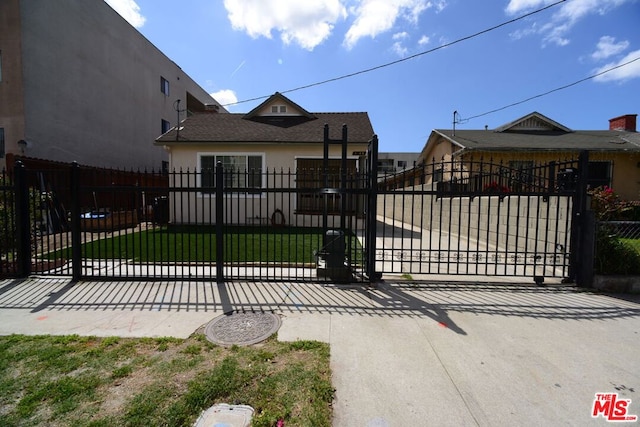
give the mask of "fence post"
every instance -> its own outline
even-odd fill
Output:
[[[576,284],[581,287],[588,287],[593,279],[593,259],[587,261],[585,257],[593,256],[593,248],[590,248],[594,241],[594,221],[589,221],[587,210],[587,201],[588,171],[589,155],[588,151],[584,150],[579,153],[578,166],[578,180],[574,195],[574,204],[571,231],[571,252],[569,274],[569,279],[575,280]],[[589,264],[591,267],[590,271],[588,268]]]
[[[79,176],[80,168],[78,163],[74,161],[71,166],[70,173],[71,205],[71,246],[72,268],[72,281],[76,282],[76,281],[80,280],[82,273],[82,256],[81,223],[80,201],[79,186]]]
[[[369,156],[369,163],[368,172],[369,186],[367,212],[366,217],[367,224],[366,255],[366,271],[370,282],[375,282],[381,278],[381,274],[377,273],[375,269],[376,265],[376,252],[377,198],[378,193],[377,184],[378,142],[378,138],[375,134],[371,141]]]
[[[16,242],[17,244],[17,272],[19,277],[27,277],[31,272],[31,246],[30,223],[29,200],[29,193],[25,165],[20,161],[16,161],[14,169],[15,201]]]
[[[217,283],[224,283],[224,227],[223,221],[224,211],[224,174],[222,162],[218,161],[216,165],[216,180],[215,201],[216,223],[215,229],[216,235],[216,279]]]

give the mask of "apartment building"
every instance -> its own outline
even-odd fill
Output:
[[[65,162],[77,161],[82,164],[118,168],[160,168],[167,165],[168,155],[162,148],[154,145],[154,140],[187,116],[188,112],[210,110],[227,113],[222,107],[178,66],[102,0],[0,0],[0,170],[5,166],[8,153]]]

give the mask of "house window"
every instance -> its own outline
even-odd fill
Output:
[[[323,159],[297,159],[296,186],[300,192],[297,195],[296,213],[322,214],[326,205],[329,214],[340,214],[342,194],[335,193],[327,194],[318,194],[318,188],[339,188],[341,184],[341,175],[342,159],[328,159],[328,170],[324,171]],[[347,171],[346,184],[347,188],[353,188],[357,186],[356,171],[356,159],[347,159]],[[364,205],[358,199],[358,195],[345,194],[346,200],[346,212],[353,213],[361,211]]]
[[[444,178],[444,171],[442,167],[438,168],[433,171],[433,182],[442,182]]]
[[[264,154],[220,153],[222,154],[202,154],[199,156],[200,180],[201,192],[204,194],[212,194],[215,190],[215,176],[216,164],[221,161],[224,173],[224,188],[238,189],[238,193],[253,194],[259,194],[263,184],[263,176]]]
[[[169,90],[169,81],[167,80],[163,77],[161,77],[161,91],[164,95],[168,97],[170,93]]]
[[[589,188],[595,188],[603,186],[611,186],[611,178],[612,166],[611,162],[607,161],[590,161],[588,164],[588,178],[587,182]]]
[[[169,121],[162,119],[161,122],[161,134],[164,134],[170,130],[171,126]]]
[[[523,184],[532,184],[534,180],[534,176],[533,172],[534,162],[527,160],[518,160],[514,161],[509,161],[509,167],[508,186],[513,191],[523,191],[526,189]]]
[[[397,161],[397,167],[401,169],[403,169],[407,167],[407,161],[402,160],[398,160],[400,161]]]
[[[4,128],[0,128],[0,158],[4,158],[5,156],[5,145]]]

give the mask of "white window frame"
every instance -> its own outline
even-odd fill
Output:
[[[243,156],[247,157],[252,156],[261,156],[261,190],[266,188],[266,179],[265,175],[266,167],[266,152],[197,152],[197,171],[198,171],[196,184],[199,189],[202,184],[201,180],[202,162],[203,157],[232,156]],[[256,192],[257,193],[234,192],[230,195],[235,198],[266,198],[266,194],[264,191]],[[215,194],[198,192],[198,196],[204,198],[215,197]]]
[[[286,105],[281,104],[271,105],[271,114],[282,115],[287,115],[288,113],[288,109]]]

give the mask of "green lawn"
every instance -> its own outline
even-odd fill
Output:
[[[139,262],[214,262],[216,258],[216,243],[215,228],[208,226],[172,226],[118,235],[82,244],[82,257],[89,259],[130,259]],[[258,227],[226,227],[224,241],[224,262],[274,262],[298,264],[315,262],[314,253],[322,248],[323,230],[319,228],[275,227],[262,228]],[[351,258],[353,263],[359,263],[363,260],[362,248],[357,238],[351,235],[347,237],[351,248]],[[47,254],[50,259],[63,257],[70,259],[70,248]]]
[[[187,339],[161,338],[128,339],[69,336],[25,336],[17,335],[0,337],[0,425],[5,426],[152,426],[192,426],[201,411],[217,403],[246,404],[254,408],[253,426],[274,426],[282,419],[287,426],[331,426],[331,408],[334,392],[331,382],[328,345],[314,341],[280,342],[273,337],[258,346],[225,348],[212,344],[200,332]]]
[[[639,254],[640,254],[640,239],[636,239],[620,238],[620,241],[624,244],[632,248]]]

